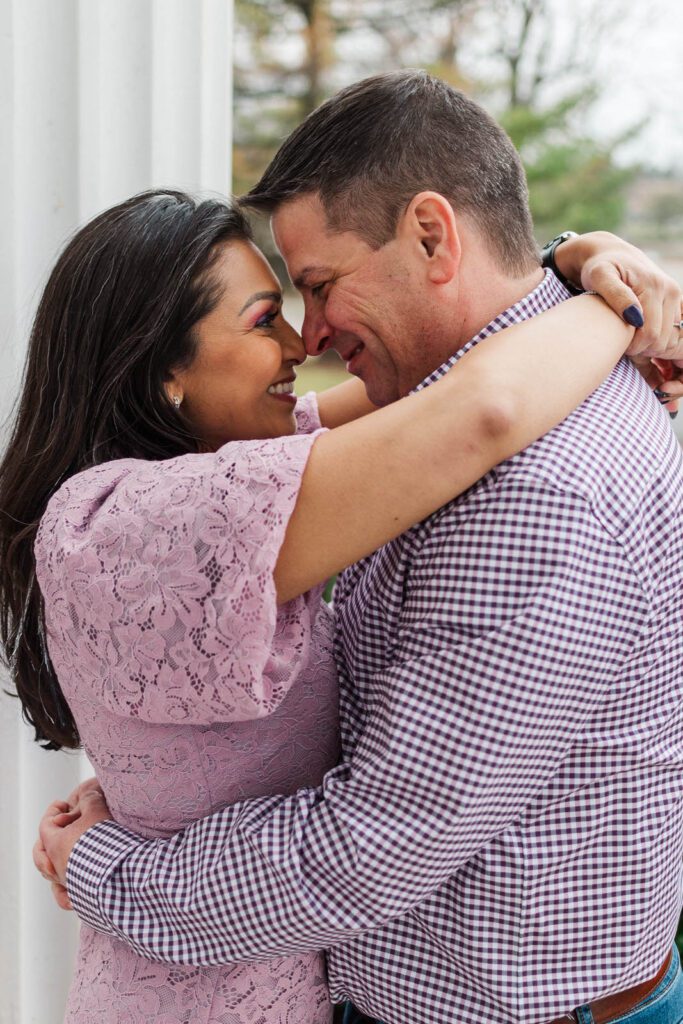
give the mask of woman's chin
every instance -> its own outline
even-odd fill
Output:
[[[295,434],[297,431],[297,422],[293,411],[293,409],[284,420],[283,427],[279,432],[271,436],[286,436]]]

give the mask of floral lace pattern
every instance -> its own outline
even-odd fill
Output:
[[[320,599],[321,587],[278,608],[272,572],[311,447],[320,427],[313,395],[300,400],[297,415],[300,433],[294,437],[228,443],[215,452],[160,461],[118,460],[83,471],[66,481],[52,497],[40,524],[35,545],[37,576],[44,597],[48,650],[115,819],[146,836],[165,836],[233,801],[316,785],[339,757],[336,678],[332,658],[332,616]],[[172,967],[143,960],[119,941],[82,925],[79,951],[65,1021],[76,1024],[329,1024],[331,1014],[322,953],[287,957],[261,964],[219,968]]]

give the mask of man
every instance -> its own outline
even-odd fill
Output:
[[[78,913],[93,926],[119,935],[145,956],[187,963],[240,962],[328,946],[330,994],[386,1022],[540,1022],[558,1019],[613,1020],[638,1006],[676,972],[669,955],[681,904],[683,797],[683,727],[680,709],[683,635],[679,606],[683,577],[683,459],[666,420],[631,365],[623,361],[587,402],[549,435],[493,471],[464,495],[342,575],[335,594],[344,760],[316,790],[240,803],[193,825],[172,840],[146,842],[108,820],[85,832],[69,859],[69,893]],[[311,354],[333,346],[380,406],[434,382],[473,344],[570,296],[556,276],[539,268],[521,163],[505,134],[475,103],[423,72],[408,71],[359,82],[322,106],[288,139],[246,201],[271,213],[274,236],[305,303],[304,339]],[[680,295],[674,287],[663,303],[665,322],[681,326]],[[73,827],[78,834],[105,815],[95,805]],[[185,900],[174,882],[179,877],[194,878],[193,900]],[[624,304],[637,317],[638,280]],[[60,845],[46,822],[43,834],[50,850]],[[196,849],[218,853],[197,867]],[[683,1002],[680,981],[666,990]]]

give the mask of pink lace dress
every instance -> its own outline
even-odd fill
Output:
[[[320,587],[277,608],[272,572],[311,446],[320,428],[313,394],[299,401],[299,433],[294,437],[227,443],[215,453],[185,455],[163,461],[117,460],[84,471],[67,480],[50,499],[35,542],[38,583],[44,596],[49,654],[115,819],[147,837],[166,836],[229,803],[249,797],[291,792],[302,786],[316,786],[339,756],[336,681],[331,652],[331,615],[320,598]],[[78,1024],[329,1024],[331,1013],[322,954],[308,954],[251,965],[220,968],[170,967],[140,958],[119,941],[82,925],[79,951],[65,1020]]]

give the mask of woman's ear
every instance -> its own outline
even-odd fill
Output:
[[[397,235],[408,247],[414,258],[420,262],[428,280],[435,284],[447,284],[453,279],[459,269],[461,257],[461,246],[456,215],[449,201],[437,192],[426,191],[414,195],[399,222]]]
[[[182,403],[183,397],[183,388],[181,382],[175,375],[172,374],[163,384],[164,389],[169,402],[173,403],[175,397],[179,398]]]

